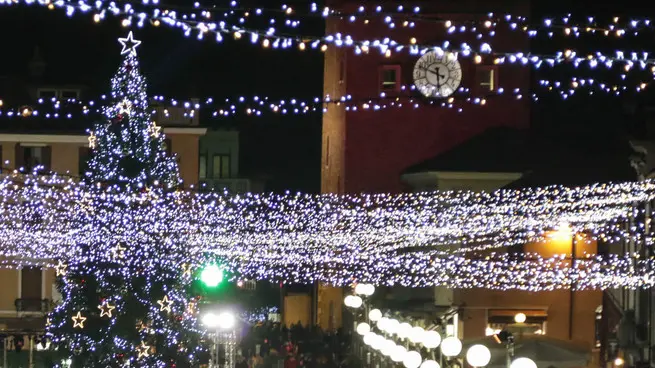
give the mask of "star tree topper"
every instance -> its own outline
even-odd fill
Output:
[[[121,55],[130,53],[129,54],[133,56],[136,56],[136,47],[137,47],[141,44],[141,40],[134,40],[132,31],[130,31],[127,37],[128,38],[119,38],[118,40],[122,47]]]

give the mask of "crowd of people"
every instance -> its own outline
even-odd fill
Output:
[[[240,344],[241,353],[237,358],[236,368],[326,368],[355,368],[360,366],[350,353],[350,336],[342,330],[331,332],[325,331],[316,326],[304,326],[300,323],[294,324],[288,327],[279,323],[263,322],[246,328],[243,332]]]

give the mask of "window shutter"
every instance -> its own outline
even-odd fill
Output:
[[[15,148],[15,162],[12,163],[15,169],[17,169],[25,166],[24,153],[24,147],[22,147],[20,143],[16,143]]]
[[[51,147],[49,146],[44,146],[46,147],[42,147],[42,157],[43,161],[42,164],[45,168],[45,171],[50,171],[51,167]]]

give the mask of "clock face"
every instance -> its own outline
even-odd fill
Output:
[[[414,68],[413,75],[414,83],[419,92],[425,96],[434,98],[447,97],[453,94],[461,84],[462,74],[461,66],[455,54],[446,52],[439,56],[436,52],[430,52],[421,56],[416,63]]]

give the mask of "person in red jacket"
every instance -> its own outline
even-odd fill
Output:
[[[289,355],[285,361],[284,366],[284,368],[298,368],[298,362],[295,356],[296,355]]]

